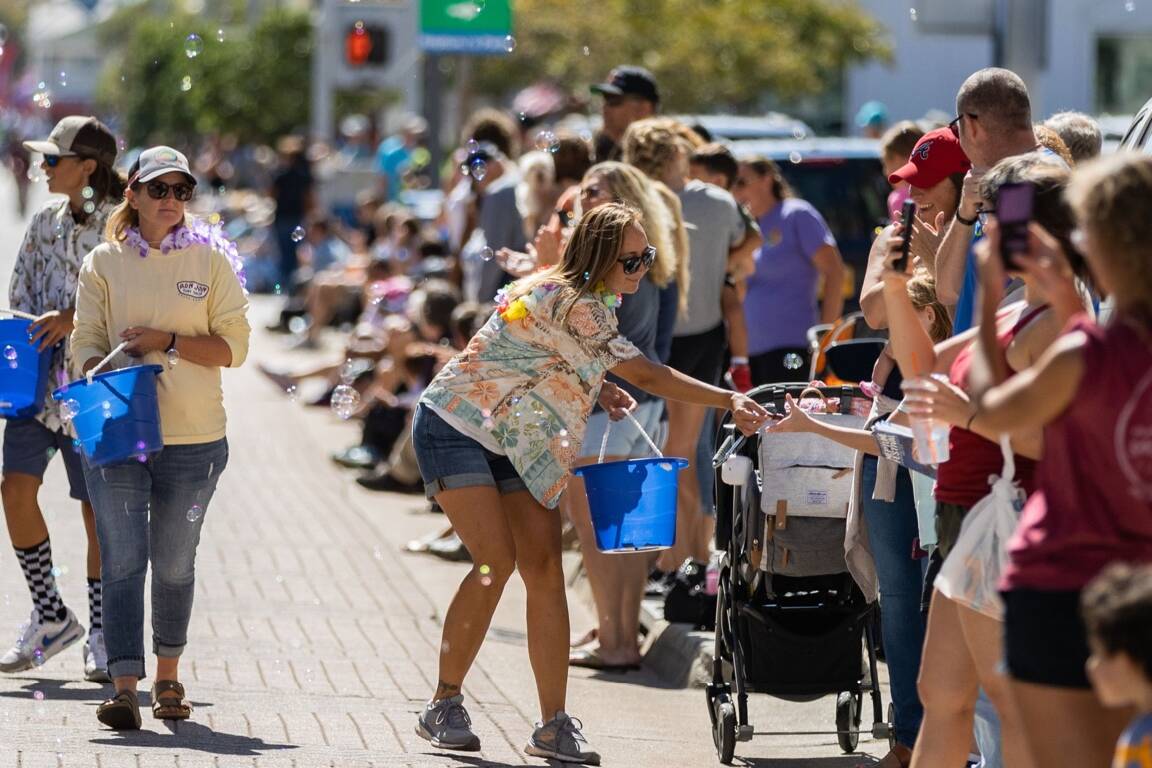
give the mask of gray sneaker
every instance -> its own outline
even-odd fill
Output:
[[[581,732],[583,725],[578,719],[572,718],[560,710],[553,719],[547,723],[537,725],[525,748],[526,755],[553,759],[565,762],[580,763],[596,766],[600,765],[601,756],[592,749]]]
[[[471,721],[463,704],[463,695],[457,695],[437,702],[429,702],[418,718],[416,733],[439,748],[466,751],[478,751],[480,747],[480,740],[471,729]]]

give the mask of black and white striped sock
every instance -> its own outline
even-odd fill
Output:
[[[97,631],[102,630],[102,581],[99,579],[94,579],[88,578],[88,592],[90,615],[90,631]]]
[[[46,538],[43,542],[31,548],[15,550],[37,610],[44,621],[63,621],[67,615],[66,609],[57,589],[53,568],[50,540]]]

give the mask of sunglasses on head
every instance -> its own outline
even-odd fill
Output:
[[[171,190],[172,194],[177,201],[184,202],[190,201],[194,193],[194,185],[184,182],[179,182],[174,184],[170,184],[157,180],[153,180],[144,185],[149,197],[155,200],[162,200],[166,198]]]
[[[636,273],[642,265],[646,269],[650,269],[654,263],[657,251],[654,246],[648,245],[640,254],[620,259],[617,261],[622,264],[624,272],[629,275]]]

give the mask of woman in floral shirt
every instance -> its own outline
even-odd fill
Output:
[[[58,452],[65,465],[71,497],[81,502],[82,516],[88,536],[87,569],[91,631],[84,647],[85,676],[88,681],[107,682],[107,661],[101,626],[102,589],[99,549],[80,457],[51,397],[52,388],[65,382],[71,354],[67,339],[72,330],[77,277],[84,256],[100,242],[108,216],[123,196],[124,182],[113,168],[118,149],[113,134],[95,117],[71,116],[61,119],[47,139],[23,144],[31,151],[41,153],[49,192],[55,196],[32,215],[10,281],[9,308],[38,317],[29,330],[41,350],[51,349],[50,382],[41,411],[35,416],[8,420],[3,439],[3,506],[10,538],[35,602],[30,619],[21,626],[15,645],[0,658],[0,672],[12,673],[30,669],[84,637],[84,629],[72,611],[66,608],[57,589],[50,540],[37,495],[50,459]]]
[[[586,421],[596,399],[617,420],[636,404],[628,394],[603,379],[608,371],[655,395],[733,411],[738,426],[750,434],[766,419],[766,413],[746,396],[707,385],[647,359],[617,332],[614,308],[625,293],[634,293],[654,259],[638,210],[613,202],[583,215],[559,264],[500,292],[496,313],[458,356],[442,370],[424,393],[413,419],[413,438],[427,493],[442,506],[472,556],[474,567],[462,583],[445,617],[438,687],[419,719],[416,732],[440,748],[479,750],[460,692],[462,682],[480,647],[507,579],[518,569],[527,588],[529,653],[536,679],[542,717],[524,750],[530,755],[598,765],[599,757],[580,733],[581,725],[565,713],[569,624],[561,562],[560,515],[554,511],[567,484],[571,464],[579,454]]]

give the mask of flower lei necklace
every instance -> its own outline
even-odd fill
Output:
[[[185,223],[176,226],[163,238],[158,249],[163,254],[189,247],[195,244],[207,245],[225,256],[228,260],[240,281],[243,287],[246,283],[243,259],[239,256],[236,244],[225,235],[219,222],[213,223],[202,219],[188,218]],[[147,257],[150,247],[137,228],[130,226],[125,230],[125,242],[128,247],[137,251],[142,259]]]
[[[540,302],[549,294],[557,290],[559,286],[553,283],[545,283],[535,288],[530,292],[510,301],[508,295],[510,285],[505,286],[498,291],[495,298],[497,314],[507,322],[523,320],[536,309]],[[618,307],[622,300],[622,294],[608,290],[604,282],[600,281],[592,290],[606,306],[612,308]]]

